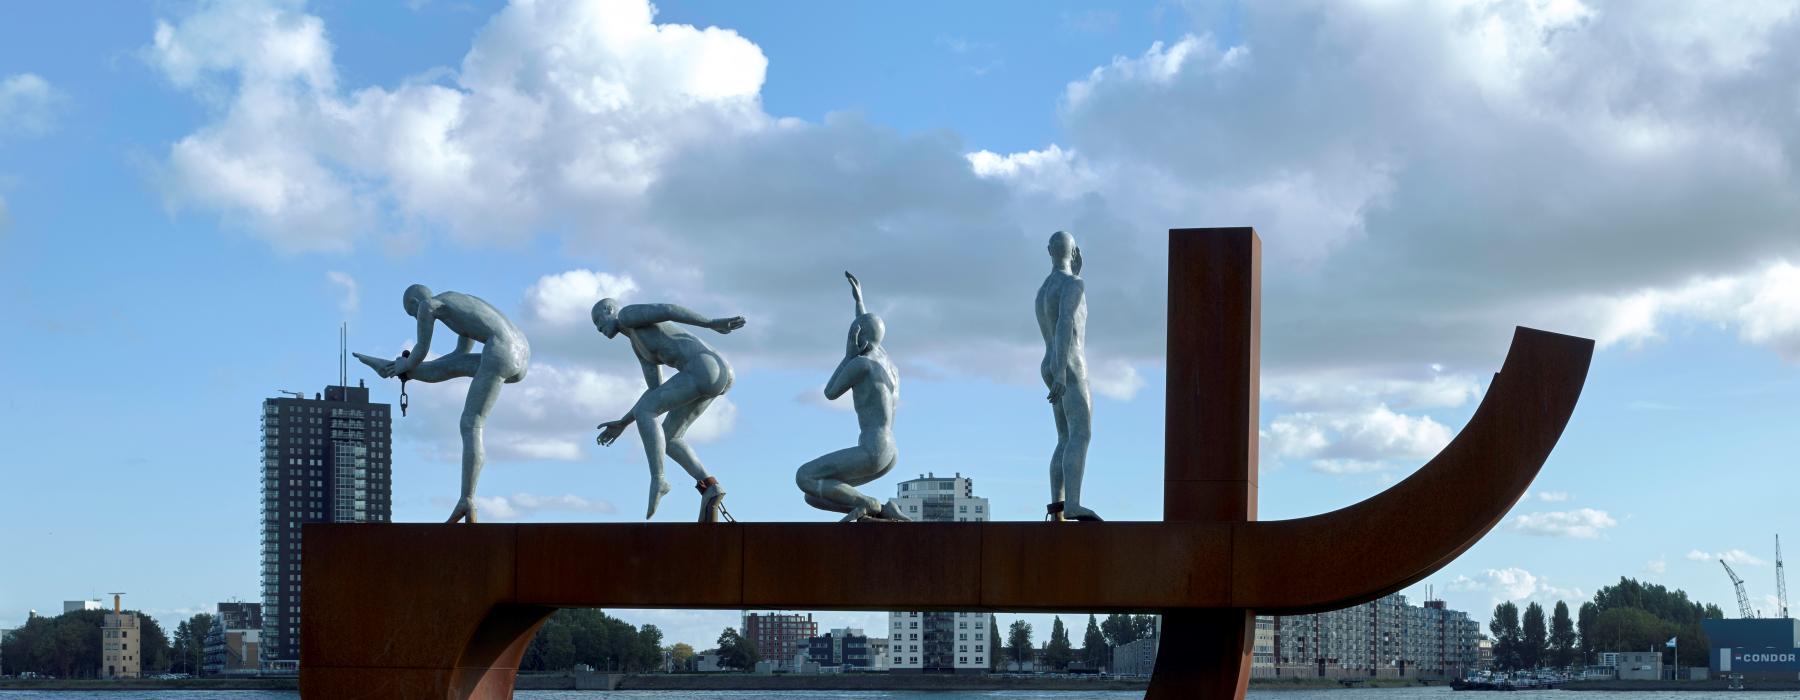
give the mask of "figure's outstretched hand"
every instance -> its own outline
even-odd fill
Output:
[[[714,319],[707,323],[707,327],[721,334],[727,334],[735,330],[741,329],[747,324],[743,316],[735,316],[734,317]]]
[[[600,424],[596,427],[602,431],[595,441],[602,446],[608,446],[622,435],[626,427],[623,420],[616,420]]]

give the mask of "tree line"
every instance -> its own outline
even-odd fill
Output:
[[[54,617],[34,616],[0,643],[0,675],[17,675],[28,672],[60,678],[94,678],[100,676],[103,659],[101,629],[107,612],[102,610],[69,611]],[[205,639],[213,625],[214,615],[199,613],[179,623],[173,640],[169,638],[154,617],[139,611],[125,611],[137,614],[139,621],[138,638],[130,640],[140,662],[140,671],[144,676],[172,672],[199,675],[204,662]]]
[[[602,671],[641,672],[659,669],[663,666],[662,632],[652,623],[637,627],[595,609],[560,609],[551,616],[532,639],[521,662],[521,671],[566,671],[581,663]]]
[[[1076,650],[1060,617],[1054,617],[1050,637],[1040,650],[1033,646],[1033,626],[1024,620],[1014,621],[1008,629],[1003,654],[997,654],[993,660],[993,670],[1002,670],[1006,661],[1022,665],[1027,662],[1039,659],[1053,671],[1064,671],[1077,660],[1087,668],[1096,670],[1111,664],[1112,651],[1120,646],[1155,635],[1155,618],[1151,615],[1130,615],[1113,613],[1102,621],[1090,613],[1081,649]],[[998,634],[997,622],[989,626]]]
[[[1706,666],[1709,645],[1699,621],[1725,617],[1719,606],[1691,601],[1685,592],[1621,577],[1619,583],[1599,589],[1591,602],[1583,603],[1573,621],[1567,604],[1558,600],[1547,620],[1543,607],[1534,601],[1526,607],[1522,616],[1514,602],[1498,603],[1488,626],[1494,640],[1494,669],[1505,671],[1546,667],[1564,668],[1595,663],[1602,652],[1662,650],[1669,639],[1678,638],[1681,666]]]

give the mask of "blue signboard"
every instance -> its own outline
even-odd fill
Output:
[[[1737,674],[1780,675],[1789,678],[1800,677],[1800,649],[1768,647],[1766,648],[1737,648],[1729,649],[1729,667],[1721,666],[1721,671]]]

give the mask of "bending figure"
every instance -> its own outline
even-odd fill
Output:
[[[823,395],[834,401],[850,390],[861,429],[858,446],[842,449],[814,459],[799,468],[795,479],[808,504],[823,510],[847,514],[842,521],[907,521],[892,499],[885,504],[854,489],[889,473],[898,459],[892,428],[898,388],[898,375],[881,344],[886,329],[878,316],[866,310],[858,280],[846,271],[855,304],[855,314],[848,333],[845,355],[826,385]]]
[[[637,304],[621,307],[610,297],[595,303],[591,316],[597,330],[609,339],[625,334],[640,365],[648,388],[625,416],[599,425],[598,444],[608,446],[635,422],[649,463],[650,481],[646,520],[654,516],[661,498],[672,488],[664,477],[664,454],[693,476],[702,498],[699,522],[717,522],[725,492],[715,477],[710,476],[683,437],[716,397],[723,395],[733,383],[733,373],[725,359],[703,341],[673,324],[679,323],[711,329],[725,335],[746,325],[743,316],[710,319],[675,304]],[[664,382],[660,367],[672,367],[678,373]],[[668,414],[659,427],[655,418]]]
[[[1050,464],[1051,503],[1047,507],[1049,519],[1095,521],[1102,520],[1095,512],[1081,505],[1081,490],[1091,430],[1091,400],[1085,367],[1084,346],[1086,311],[1084,282],[1080,275],[1082,260],[1080,250],[1071,234],[1059,231],[1051,236],[1048,246],[1053,268],[1038,292],[1035,305],[1037,321],[1046,346],[1046,353],[1041,365],[1041,376],[1049,389],[1048,400],[1053,407],[1058,439]]]
[[[472,378],[460,421],[462,444],[462,479],[460,499],[447,522],[477,522],[474,494],[484,462],[483,432],[485,421],[500,392],[501,385],[519,382],[526,376],[531,352],[526,337],[495,308],[478,297],[451,291],[433,296],[427,286],[416,284],[405,289],[402,302],[406,313],[417,320],[417,341],[408,354],[390,361],[357,353],[356,357],[384,378],[393,377],[435,383],[458,377]],[[436,322],[441,322],[459,337],[453,352],[427,361]],[[483,343],[481,352],[471,352],[475,342]]]

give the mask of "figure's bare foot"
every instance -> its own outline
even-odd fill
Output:
[[[720,521],[723,500],[727,492],[716,479],[710,477],[700,484],[705,487],[701,490],[701,507],[698,522],[707,523],[715,523]]]
[[[851,509],[839,522],[859,522],[871,519],[868,507],[860,505]]]
[[[655,478],[650,485],[650,490],[646,516],[646,520],[652,519],[659,505],[661,498],[671,491],[672,486],[664,479],[660,478]]]
[[[466,497],[459,500],[450,517],[446,522],[448,524],[453,524],[466,519],[468,523],[473,524],[477,523],[477,516],[476,507],[472,498]]]
[[[1073,504],[1066,504],[1063,513],[1064,519],[1087,522],[1099,522],[1103,520],[1099,515],[1092,510],[1082,506]]]
[[[896,500],[891,499],[882,507],[879,517],[884,520],[895,522],[909,522],[912,520],[903,514],[899,505]]]
[[[393,361],[388,359],[374,357],[358,353],[352,353],[355,357],[376,372],[380,377],[385,378],[391,376]]]

